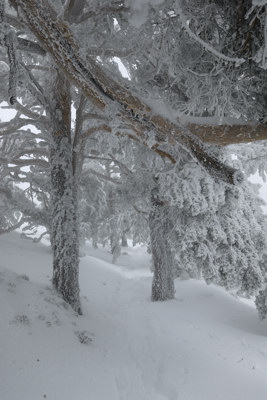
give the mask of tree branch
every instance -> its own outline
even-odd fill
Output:
[[[21,220],[15,224],[8,227],[9,228],[0,229],[0,235],[9,233],[16,229],[17,229],[27,220],[23,218],[21,218]]]
[[[116,179],[113,178],[109,176],[96,171],[94,169],[88,168],[90,169],[86,169],[86,171],[91,173],[100,178],[113,183],[117,185],[119,184],[120,186],[121,182]]]
[[[174,123],[158,114],[154,114],[150,107],[129,91],[116,82],[110,77],[106,75],[103,69],[97,62],[87,57],[87,64],[80,58],[78,48],[68,27],[60,18],[47,0],[30,0],[26,1],[18,0],[10,0],[11,4],[16,8],[20,7],[24,13],[27,23],[38,38],[43,46],[54,58],[60,68],[77,87],[81,89],[86,96],[100,109],[108,109],[110,106],[114,113],[114,102],[117,106],[117,115],[126,118],[145,131],[147,135],[152,131],[157,132],[158,142],[161,143],[165,142],[171,145],[179,143],[186,147],[205,168],[207,168],[212,175],[219,177],[229,183],[233,183],[240,180],[240,176],[235,169],[226,166],[213,157],[205,147],[202,142],[189,132],[189,127],[186,128],[178,123]],[[233,136],[233,143],[235,139],[236,130],[229,127],[228,134]],[[267,130],[265,126],[263,128],[265,138],[267,138]],[[239,131],[242,136],[242,130],[239,126]],[[215,137],[214,143],[218,144]]]
[[[48,169],[49,168],[49,164],[47,161],[40,159],[24,159],[8,158],[0,157],[0,163],[5,164],[3,165],[13,164],[17,166],[38,166],[44,169]]]
[[[267,123],[250,125],[250,123],[239,125],[238,124],[234,125],[213,125],[188,123],[186,127],[203,142],[208,144],[219,145],[226,145],[246,143],[252,142],[256,141],[267,140]]]
[[[37,43],[23,38],[18,37],[17,40],[17,47],[20,51],[21,50],[37,54],[44,56],[46,55],[46,51]]]

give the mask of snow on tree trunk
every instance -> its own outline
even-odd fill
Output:
[[[124,247],[128,247],[128,244],[126,235],[123,231],[121,241],[121,246]]]
[[[67,81],[61,73],[57,71],[53,84],[53,89],[49,97],[52,98],[50,111],[53,127],[51,135],[50,152],[51,174],[51,242],[53,254],[53,285],[66,302],[71,305],[77,313],[81,314],[81,308],[79,294],[79,284],[78,280],[79,266],[79,245],[77,209],[77,192],[75,184],[73,170],[71,138],[71,106],[69,85]]]
[[[110,223],[110,244],[112,256],[112,263],[115,263],[118,257],[120,256],[121,252],[121,246],[120,242],[121,234],[119,226],[119,220],[118,214],[119,216],[118,208],[115,191],[111,188],[110,189],[108,193],[108,204]],[[107,170],[108,174],[110,174],[109,169],[107,166]]]
[[[175,293],[174,280],[174,262],[170,245],[168,242],[168,237],[171,227],[171,223],[168,217],[167,207],[165,206],[163,201],[160,200],[157,187],[152,192],[151,201],[152,205],[149,217],[150,239],[152,256],[154,267],[154,274],[152,286],[152,293],[151,297],[152,301],[162,301],[174,298]]]
[[[260,293],[256,296],[256,300],[255,302],[259,315],[260,319],[265,319],[267,315],[267,282],[264,288],[258,292]]]

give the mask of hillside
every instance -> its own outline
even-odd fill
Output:
[[[11,233],[0,238],[0,377],[0,398],[4,400],[36,400],[45,398],[52,400],[253,400],[267,400],[267,321],[260,321],[252,302],[238,299],[227,293],[221,288],[198,281],[176,281],[176,299],[165,303],[151,303],[149,299],[152,275],[149,270],[150,258],[143,247],[128,248],[115,266],[110,263],[111,255],[105,250],[92,250],[88,244],[83,250],[85,254],[81,259],[80,283],[84,316],[78,318],[51,288],[51,256],[49,247],[21,239],[17,233]]]

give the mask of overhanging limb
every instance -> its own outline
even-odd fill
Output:
[[[185,146],[195,157],[212,175],[232,184],[240,181],[240,173],[234,169],[221,163],[207,151],[203,143],[207,141],[203,132],[188,124],[186,132],[182,125],[176,124],[163,117],[152,112],[151,108],[136,96],[108,76],[97,62],[91,58],[87,58],[86,62],[80,58],[78,48],[68,27],[51,6],[47,0],[9,0],[13,6],[23,12],[25,20],[44,48],[51,54],[62,71],[67,75],[68,79],[81,89],[87,98],[102,110],[108,108],[110,104],[117,105],[117,115],[128,120],[135,125],[147,132],[154,130],[159,136],[159,142],[172,144],[179,143]],[[235,143],[235,137],[236,127],[228,127],[228,137],[227,144]],[[265,124],[262,130],[262,139],[267,139],[267,130]],[[215,133],[212,144],[222,144],[221,136],[217,143]],[[245,135],[243,142],[254,141],[253,137],[249,138]],[[240,138],[242,135],[242,128],[239,126]],[[188,136],[189,130],[195,134]],[[195,135],[201,137],[200,141]],[[209,130],[208,125],[205,130]]]

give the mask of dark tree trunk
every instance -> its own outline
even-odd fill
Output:
[[[71,111],[70,88],[68,82],[60,72],[55,72],[54,86],[50,93],[51,103],[51,108],[50,112],[53,125],[50,147],[51,179],[51,242],[53,254],[53,285],[66,302],[70,304],[77,313],[81,314],[81,308],[79,294],[79,284],[78,280],[79,268],[79,243],[77,209],[77,193],[74,176],[73,167],[71,137]]]
[[[151,211],[149,217],[150,239],[152,256],[154,267],[154,274],[152,286],[152,293],[151,297],[152,301],[162,301],[174,298],[175,293],[174,280],[174,265],[173,258],[169,242],[168,241],[168,237],[171,227],[171,222],[168,216],[168,209],[160,199],[159,200],[158,189],[153,189],[151,200],[152,204]]]

